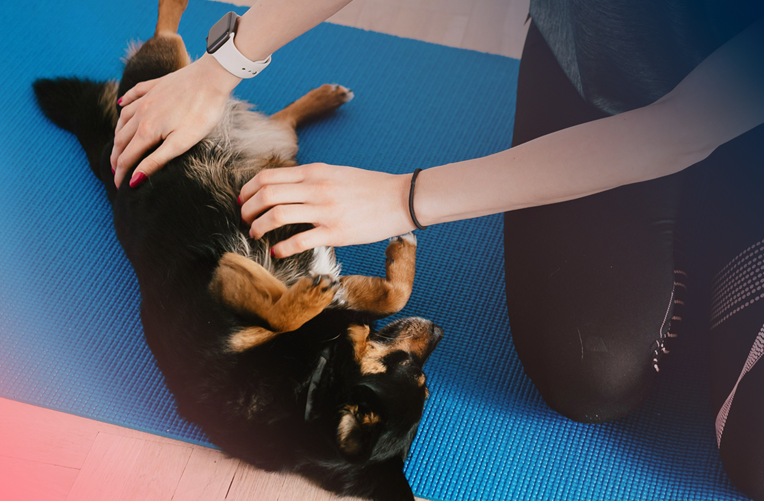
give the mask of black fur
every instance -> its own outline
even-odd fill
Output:
[[[137,189],[126,187],[128,176],[119,190],[114,187],[108,160],[113,141],[113,126],[101,98],[112,84],[73,79],[38,80],[33,85],[40,107],[55,124],[76,134],[87,154],[94,172],[103,182],[113,206],[116,232],[139,278],[142,297],[141,315],[146,337],[183,416],[201,425],[207,436],[227,453],[267,470],[295,471],[340,494],[361,496],[380,501],[413,500],[413,495],[403,473],[403,464],[423,409],[426,388],[416,384],[422,365],[440,337],[440,330],[423,358],[395,350],[385,358],[386,373],[362,375],[347,333],[349,326],[371,323],[368,313],[329,308],[299,329],[241,353],[232,353],[227,346],[228,336],[239,327],[256,324],[258,319],[244,318],[217,302],[210,294],[209,282],[231,238],[243,232],[235,196],[223,202],[188,172],[187,159],[214,155],[214,149],[200,144],[167,165]],[[338,427],[346,405],[381,416],[381,424],[353,434],[358,448],[350,453],[338,446]],[[309,383],[320,356],[328,345],[329,360],[315,391],[315,403],[309,420],[304,417]],[[120,92],[142,80],[158,76],[156,66],[128,62]],[[391,342],[412,320],[402,319],[371,335],[380,342]],[[285,228],[265,236],[263,240],[275,243],[301,228]],[[304,270],[310,254],[294,257]],[[264,244],[249,240],[252,247]]]
[[[48,118],[59,127],[75,134],[82,145],[94,172],[100,178],[97,167],[100,163],[101,151],[106,144],[113,140],[115,123],[113,119],[116,115],[102,106],[104,95],[108,95],[113,84],[88,80],[58,78],[54,80],[41,79],[34,82],[33,87],[39,106]]]

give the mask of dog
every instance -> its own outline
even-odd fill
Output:
[[[251,111],[248,104],[231,98],[221,121],[207,137],[136,188],[128,188],[129,174],[119,188],[115,187],[109,159],[120,109],[115,101],[136,84],[174,71],[191,62],[176,28],[187,3],[183,0],[160,0],[156,34],[128,56],[120,84],[72,78],[40,79],[32,85],[41,108],[54,124],[77,135],[94,174],[102,182],[112,206],[116,234],[136,272],[142,296],[141,316],[146,338],[183,417],[200,425],[210,440],[226,453],[266,470],[295,472],[336,493],[384,501],[414,500],[402,469],[423,412],[427,389],[422,367],[444,334],[431,320],[403,317],[375,331],[374,321],[402,310],[411,293],[415,271],[416,240],[411,233],[391,240],[386,250],[385,277],[341,276],[333,248],[320,247],[282,260],[269,256],[272,245],[311,226],[301,224],[279,228],[254,241],[240,217],[237,195],[244,183],[262,170],[296,165],[297,127],[341,106],[354,96],[340,85],[322,85],[270,117]]]

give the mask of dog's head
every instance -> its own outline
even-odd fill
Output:
[[[341,402],[334,418],[337,446],[346,460],[370,472],[363,480],[372,490],[372,499],[414,499],[403,473],[403,464],[417,430],[428,393],[423,365],[443,337],[443,330],[432,322],[421,318],[404,318],[391,323],[375,333],[367,326],[354,325],[349,328],[348,336],[352,349],[354,369],[346,384],[344,394],[346,398]]]

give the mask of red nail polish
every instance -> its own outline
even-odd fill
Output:
[[[121,104],[123,97],[120,97],[117,101],[117,105],[121,105]]]
[[[270,255],[272,258],[276,258],[274,249],[272,247],[270,250]]]
[[[136,172],[132,177],[129,183],[130,188],[134,188],[138,186],[144,182],[147,178],[147,176],[142,172]]]
[[[112,174],[114,175],[115,173],[115,168],[113,167],[111,167]]]
[[[241,198],[239,195],[237,198],[237,203],[240,207],[242,205]]]

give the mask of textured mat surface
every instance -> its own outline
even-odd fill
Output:
[[[119,78],[126,41],[151,37],[156,14],[154,0],[115,4],[95,0],[24,2],[5,2],[0,26],[5,42],[0,103],[0,396],[194,442],[206,442],[197,428],[181,420],[144,341],[139,320],[139,294],[135,277],[112,231],[108,205],[74,137],[50,125],[35,107],[30,85],[36,77],[75,75],[96,79]],[[504,298],[502,219],[498,216],[434,227],[419,235],[418,275],[413,296],[404,313],[424,316],[444,327],[447,335],[427,367],[432,394],[406,469],[416,494],[438,500],[545,499],[717,499],[742,499],[723,474],[715,448],[701,336],[688,335],[665,366],[653,397],[635,416],[601,427],[574,424],[548,410],[523,372],[512,348]],[[238,95],[259,104],[265,112],[275,112],[311,88],[330,81],[352,87],[357,97],[335,115],[302,131],[300,161],[322,161],[400,173],[495,152],[510,146],[518,62],[512,59],[443,47],[324,24],[280,51],[265,74],[237,88]],[[193,55],[202,54],[207,28],[229,8],[225,5],[194,1],[181,22],[181,31]],[[383,244],[339,250],[346,273],[382,273]]]

